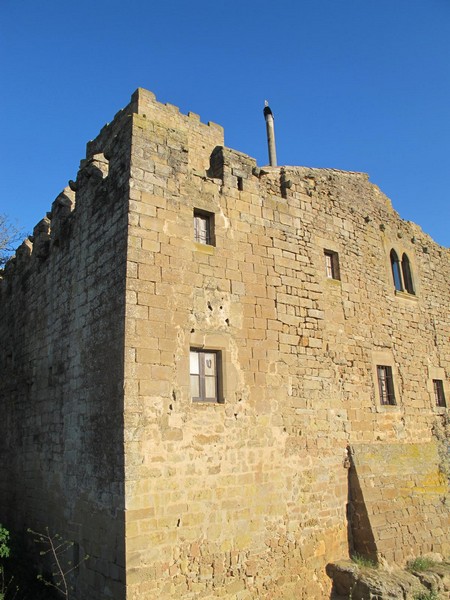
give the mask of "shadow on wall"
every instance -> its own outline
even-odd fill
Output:
[[[348,475],[347,528],[348,546],[350,556],[359,555],[375,563],[377,562],[377,549],[368,513],[355,464],[353,458],[353,451],[351,447],[347,448],[349,464]]]
[[[377,549],[368,513],[353,456],[354,450],[349,446],[347,449],[346,467],[348,468],[348,488],[346,514],[347,518],[347,529],[348,551],[350,557],[360,557],[377,564]],[[346,573],[341,573],[337,570],[333,569],[331,565],[327,565],[327,574],[331,577],[335,574],[330,600],[347,600],[348,596],[348,592],[352,586],[352,579],[348,577]],[[339,576],[336,578],[338,572]]]

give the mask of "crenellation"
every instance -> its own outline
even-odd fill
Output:
[[[44,260],[48,257],[50,250],[50,240],[51,222],[49,218],[45,217],[34,227],[32,239],[33,243],[33,256],[40,260]]]
[[[29,238],[25,239],[17,249],[15,255],[16,261],[16,265],[21,266],[27,263],[27,262],[31,256],[33,249],[33,244]]]

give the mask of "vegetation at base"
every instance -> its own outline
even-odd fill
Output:
[[[29,553],[30,545],[23,539],[22,544],[16,539],[10,540],[10,532],[0,524],[0,600],[45,600],[70,599],[73,589],[70,585],[70,574],[77,569],[81,562],[87,560],[89,556],[84,556],[81,560],[73,562],[71,558],[74,542],[65,540],[58,534],[53,535],[49,533],[49,529],[45,527],[45,533],[28,530],[33,536],[33,541],[40,546],[39,556],[46,557],[44,563],[52,568],[51,572],[38,573],[30,567]]]
[[[6,573],[5,566],[3,562],[3,559],[9,558],[11,553],[10,546],[10,536],[9,531],[0,524],[0,559],[2,559],[0,562],[0,600],[4,600],[8,599],[13,600],[17,597],[18,588],[14,583],[14,577]]]
[[[28,532],[34,536],[33,542],[41,546],[40,556],[48,556],[52,571],[48,576],[38,575],[38,580],[48,587],[58,592],[59,596],[68,600],[73,589],[70,585],[68,576],[79,567],[80,564],[89,558],[88,554],[79,561],[75,562],[67,558],[67,554],[73,547],[75,542],[65,540],[58,534],[51,535],[47,526],[44,532],[38,532],[28,529]]]
[[[434,561],[426,557],[419,556],[412,560],[408,561],[407,566],[407,570],[411,572],[415,571],[420,572],[425,571],[432,567],[435,563]]]
[[[8,530],[6,529],[0,524],[0,558],[8,558],[10,555],[9,541],[9,537],[10,535]]]
[[[377,568],[378,566],[377,562],[373,560],[358,553],[353,553],[351,556],[351,560],[358,566],[362,568]]]
[[[419,556],[414,559],[408,561],[406,568],[409,572],[422,572],[427,570],[433,567],[437,563],[428,557]],[[414,596],[414,600],[439,600],[439,595],[434,591],[432,590],[427,592],[420,592]]]
[[[439,600],[439,597],[436,592],[432,591],[428,591],[430,592],[421,592],[418,594],[414,595],[414,600]]]

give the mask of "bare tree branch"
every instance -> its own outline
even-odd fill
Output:
[[[23,236],[23,231],[21,230],[11,223],[6,215],[0,213],[0,268],[4,265],[14,252],[16,247],[20,242]]]

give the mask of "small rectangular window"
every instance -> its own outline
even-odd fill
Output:
[[[377,372],[379,389],[380,401],[382,405],[396,405],[392,373],[392,369],[390,366],[378,365],[377,368]]]
[[[433,385],[435,398],[435,402],[437,407],[446,407],[446,401],[444,391],[443,381],[441,380],[434,379],[433,381]]]
[[[339,280],[340,278],[339,264],[339,260],[338,253],[330,250],[324,250],[325,264],[325,272],[327,278]]]
[[[219,396],[220,352],[209,350],[190,349],[190,383],[192,400],[199,402],[220,402]]]
[[[194,209],[194,238],[195,242],[202,244],[209,245],[214,245],[214,214]]]

